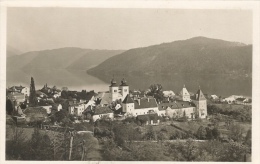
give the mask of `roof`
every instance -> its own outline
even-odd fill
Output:
[[[96,95],[96,92],[95,94],[94,90],[93,90],[89,92],[87,92],[87,94],[85,98],[87,101],[91,99],[92,97]]]
[[[245,98],[238,98],[235,100],[239,101],[243,101],[247,99]]]
[[[119,86],[129,86],[125,83],[128,82],[123,78],[121,81],[121,85]]]
[[[127,94],[127,95],[123,101],[122,103],[126,104],[130,103],[134,103],[133,99],[131,98],[129,94]]]
[[[150,120],[155,120],[153,121],[158,120],[158,114],[156,113],[152,114],[139,115],[138,114],[137,119],[143,119],[148,118]]]
[[[139,100],[134,100],[135,109],[151,108],[158,107],[155,99],[153,98],[140,98],[142,99],[138,99],[140,100],[140,105],[139,105],[138,101]]]
[[[116,84],[116,80],[113,79],[112,78],[110,87],[117,86]]]
[[[186,108],[191,107],[195,107],[195,104],[191,102],[183,101],[173,101],[175,102],[171,102],[158,104],[158,107],[159,111],[165,110],[169,107],[172,109]]]
[[[183,88],[180,92],[181,97],[182,96],[187,96],[185,95],[189,96],[190,95],[185,86],[185,84]]]
[[[196,100],[206,100],[205,96],[204,95],[201,90],[200,88],[194,96],[193,99]]]
[[[114,112],[108,107],[96,107],[95,111],[95,115],[101,114],[112,113]]]
[[[110,93],[105,92],[101,92],[97,94],[99,95],[95,96],[102,99],[101,100],[100,104],[109,104],[111,101],[109,97]]]

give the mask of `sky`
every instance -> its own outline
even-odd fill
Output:
[[[7,11],[7,45],[20,51],[24,52],[67,47],[77,47],[93,49],[123,49],[125,50],[133,48],[142,47],[178,40],[183,40],[198,36],[202,36],[212,38],[221,39],[229,41],[241,42],[247,44],[252,44],[252,12],[248,10],[230,10],[180,9],[129,9],[81,8],[49,8],[43,7],[39,8],[17,7],[9,7]]]

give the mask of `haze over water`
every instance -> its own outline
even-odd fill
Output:
[[[236,95],[252,96],[252,78],[248,77],[237,77],[235,78],[228,75],[212,75],[210,74],[206,75],[178,74],[170,76],[163,75],[159,76],[150,76],[146,75],[138,76],[126,76],[124,77],[127,81],[128,85],[130,86],[130,90],[136,89],[147,90],[151,84],[161,84],[164,90],[171,90],[175,92],[175,93],[179,93],[184,84],[189,92],[196,92],[199,86],[205,94],[215,94],[223,97],[235,94]],[[20,71],[7,70],[7,86],[19,85],[30,86],[30,77],[32,76],[35,81],[36,89],[41,89],[46,82],[50,87],[55,86],[59,87],[57,88],[67,87],[71,90],[76,90],[80,91],[84,89],[88,91],[95,90],[95,92],[102,91],[108,91],[109,84],[112,77],[102,77],[102,80],[96,77],[94,77],[86,73],[86,71],[73,70],[59,69],[42,69],[38,70],[34,69],[29,72]],[[119,76],[115,75],[115,79],[117,80],[117,84],[119,84],[123,76]]]

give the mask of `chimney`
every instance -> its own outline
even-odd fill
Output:
[[[139,106],[140,104],[140,98],[137,99]]]

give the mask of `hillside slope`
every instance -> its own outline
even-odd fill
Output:
[[[89,74],[96,76],[102,79],[102,76],[108,76],[112,77],[113,74],[139,74],[155,75],[164,74],[168,75],[173,74],[186,74],[190,73],[197,74],[251,74],[252,70],[252,45],[246,45],[242,43],[223,41],[224,40],[213,39],[202,37],[197,37],[186,40],[177,41],[141,48],[131,49],[119,55],[113,56],[96,67],[88,70]]]
[[[71,47],[62,48],[58,49],[48,50],[29,52],[19,55],[15,56],[7,57],[7,70],[22,70],[26,72],[31,72],[32,70],[43,69],[65,69],[86,70],[89,68],[97,65],[109,58],[124,51],[119,50],[96,50],[86,49]]]

